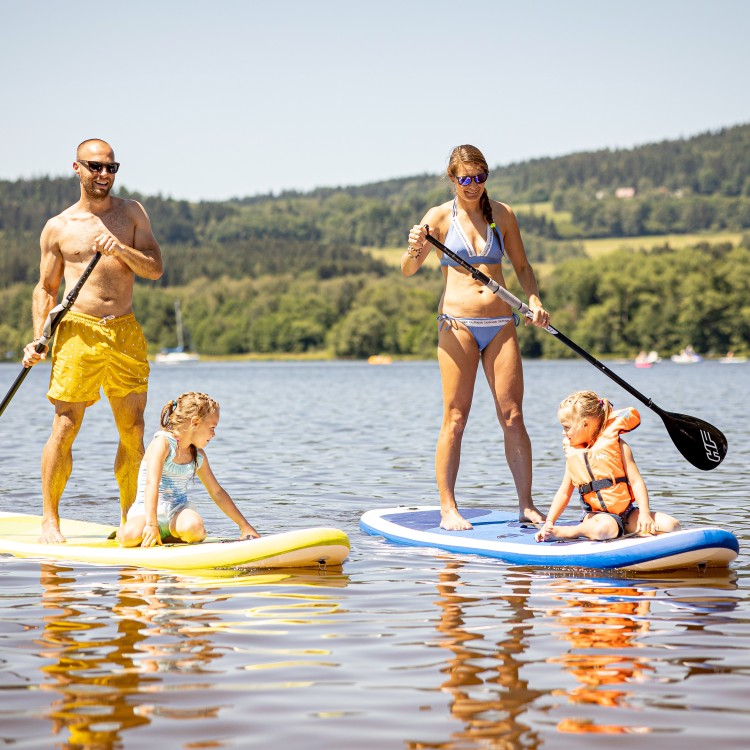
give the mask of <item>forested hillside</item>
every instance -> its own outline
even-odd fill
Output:
[[[426,269],[408,281],[361,249],[403,246],[406,231],[430,206],[449,199],[448,183],[435,173],[366,185],[247,197],[223,202],[192,202],[129,193],[118,183],[119,193],[143,201],[163,250],[166,271],[160,282],[137,284],[136,309],[154,349],[175,343],[173,299],[180,297],[187,326],[195,346],[204,353],[293,352],[326,351],[341,356],[363,356],[378,351],[429,357],[434,345],[434,312],[440,292],[439,274]],[[569,328],[601,354],[627,354],[642,347],[671,348],[691,343],[708,351],[747,350],[746,276],[729,272],[728,262],[747,262],[737,247],[704,247],[688,252],[664,251],[595,260],[585,258],[579,242],[585,238],[727,230],[750,231],[750,124],[688,138],[623,150],[606,150],[524,162],[493,169],[487,186],[491,196],[516,206],[530,259],[556,267],[545,283],[545,304],[561,319],[571,314]],[[46,220],[78,199],[77,179],[73,177],[0,181],[0,351],[16,356],[30,333],[29,297],[38,275],[38,236]],[[654,303],[664,317],[665,299],[686,283],[693,307],[712,313],[697,326],[681,299],[673,298],[668,327],[643,323],[654,314]],[[526,355],[561,356],[553,344],[530,332],[523,337]],[[732,324],[714,296],[739,293]],[[619,268],[616,287],[628,289],[619,296],[598,287],[601,280]],[[611,316],[616,299],[619,308],[609,335],[598,323],[601,315]],[[575,288],[573,303],[562,291]]]

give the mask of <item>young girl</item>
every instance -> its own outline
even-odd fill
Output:
[[[651,513],[647,489],[635,462],[630,448],[620,437],[620,433],[634,430],[640,423],[640,414],[633,407],[614,412],[611,402],[590,391],[580,391],[569,396],[560,404],[558,415],[564,434],[563,446],[566,457],[566,468],[562,482],[553,500],[546,521],[535,537],[539,543],[549,538],[570,539],[582,536],[595,540],[613,539],[628,533],[650,534],[678,530],[681,526],[675,518],[661,512]],[[581,522],[574,526],[554,524],[567,506],[574,488],[578,489],[584,512]]]
[[[217,481],[209,465],[204,448],[214,436],[219,419],[219,404],[207,395],[195,392],[186,392],[168,403],[162,410],[160,423],[164,429],[156,432],[142,460],[139,472],[136,501],[130,509],[125,525],[117,531],[117,540],[124,547],[161,545],[164,538],[170,538],[190,543],[201,542],[206,536],[203,520],[188,497],[187,484],[197,475],[218,507],[239,526],[241,539],[256,538],[260,536],[244,517],[228,494]]]

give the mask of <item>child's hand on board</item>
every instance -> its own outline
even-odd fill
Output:
[[[553,528],[552,524],[545,522],[545,524],[541,526],[539,530],[535,535],[535,540],[538,542],[542,542],[551,536]]]
[[[141,542],[141,547],[149,547],[162,544],[161,536],[159,532],[158,526],[147,523],[144,527]]]

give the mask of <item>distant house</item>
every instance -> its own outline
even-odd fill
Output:
[[[615,197],[619,199],[628,199],[634,197],[636,192],[634,187],[620,187],[615,190]]]

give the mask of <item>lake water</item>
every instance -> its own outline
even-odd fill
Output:
[[[719,524],[735,531],[742,553],[729,570],[690,574],[646,574],[635,577],[508,566],[493,560],[394,545],[359,532],[358,519],[366,509],[404,504],[436,504],[432,454],[442,414],[439,376],[436,362],[397,363],[382,368],[361,363],[200,363],[183,367],[153,367],[146,436],[156,431],[161,405],[185,389],[205,390],[222,404],[221,423],[208,451],[217,476],[261,534],[323,524],[347,531],[353,548],[343,569],[182,576],[124,568],[36,562],[0,557],[0,732],[3,746],[23,748],[304,748],[349,749],[599,748],[602,734],[617,735],[618,748],[745,748],[750,727],[750,635],[747,485],[750,444],[749,366],[661,364],[650,370],[612,364],[614,370],[665,409],[702,417],[725,431],[730,454],[716,471],[702,473],[682,460],[656,414],[642,407],[643,424],[629,439],[655,506],[674,514],[686,525]],[[572,390],[591,387],[621,406],[637,403],[592,366],[579,362],[526,362],[526,422],[534,445],[535,497],[546,508],[564,471],[555,406]],[[33,371],[0,420],[0,509],[40,513],[39,456],[53,412],[44,396],[48,372],[42,365]],[[116,443],[108,406],[103,401],[90,409],[75,447],[73,474],[60,507],[63,516],[116,523],[117,493],[111,469]],[[486,384],[479,378],[458,485],[459,504],[511,509],[517,506]],[[236,529],[201,491],[196,493],[211,533],[229,537]],[[19,365],[2,364],[0,391],[10,386]]]

